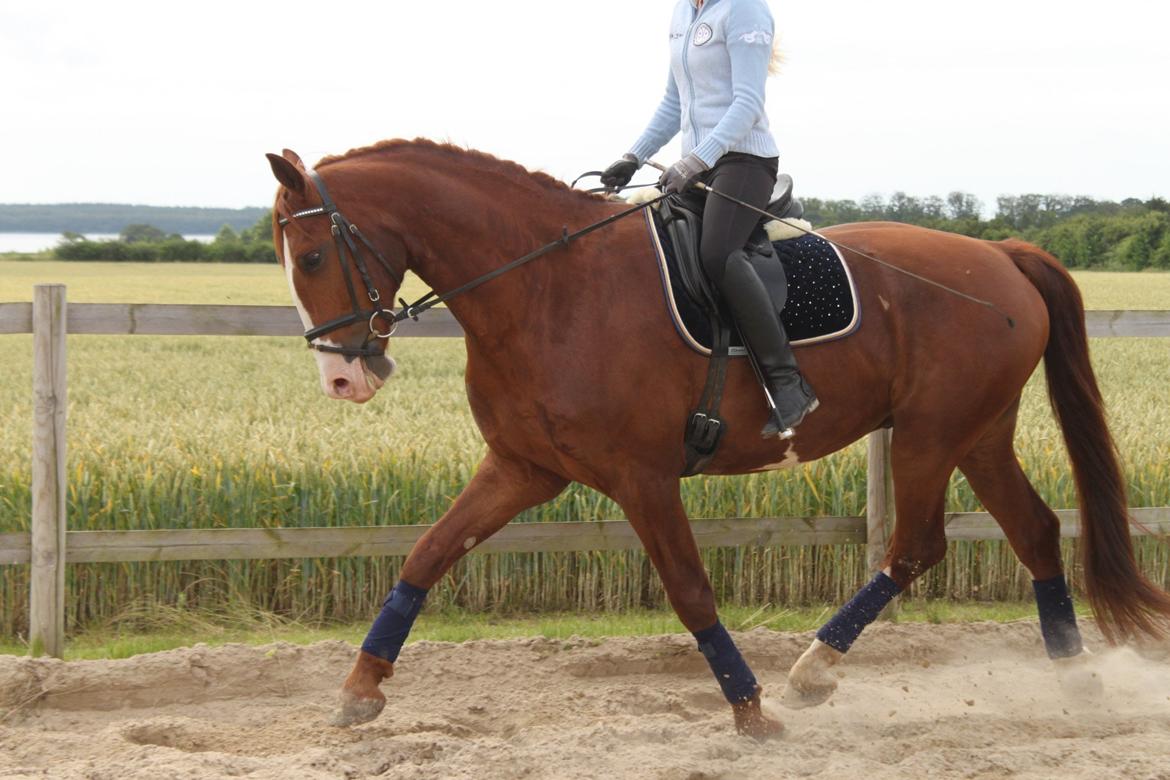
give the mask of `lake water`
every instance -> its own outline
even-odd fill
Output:
[[[14,233],[0,232],[0,253],[7,252],[22,252],[31,253],[53,248],[61,239],[61,233]],[[117,239],[117,234],[92,233],[85,236],[87,239],[95,241]],[[188,235],[183,238],[209,243],[214,239],[214,235]]]

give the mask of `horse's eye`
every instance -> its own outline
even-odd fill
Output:
[[[320,251],[314,250],[302,256],[301,261],[301,267],[306,272],[312,272],[319,268],[322,262],[322,255]]]

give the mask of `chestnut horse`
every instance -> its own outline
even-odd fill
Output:
[[[1058,519],[1033,490],[1015,457],[1013,439],[1022,388],[1043,356],[1052,404],[1064,432],[1080,497],[1085,585],[1098,622],[1110,639],[1159,631],[1170,597],[1147,582],[1136,567],[1130,540],[1124,485],[1088,354],[1081,297],[1072,279],[1053,257],[1021,241],[989,242],[901,224],[864,222],[825,229],[822,235],[854,250],[843,252],[859,291],[864,324],[850,337],[800,349],[799,363],[822,402],[789,442],[758,436],[768,411],[752,370],[744,359],[730,365],[723,413],[729,429],[706,475],[739,474],[790,467],[828,455],[880,428],[893,427],[892,458],[897,521],[882,573],[829,623],[791,670],[784,701],[797,706],[823,702],[837,685],[829,669],[890,598],[945,556],[944,497],[952,471],[961,470],[1036,581],[1042,631],[1053,658],[1076,657],[1082,650],[1061,566]],[[451,300],[449,308],[465,332],[467,395],[488,453],[461,495],[416,544],[343,689],[339,724],[370,721],[386,704],[380,689],[427,591],[458,560],[525,509],[552,499],[574,480],[609,496],[621,506],[654,565],[681,623],[695,635],[730,703],[738,731],[761,738],[781,732],[780,723],[760,709],[760,689],[717,617],[715,600],[680,498],[684,426],[704,386],[708,361],[684,345],[667,315],[647,221],[636,214]],[[274,234],[291,290],[316,351],[324,392],[333,398],[367,402],[390,374],[384,312],[407,268],[438,291],[453,289],[562,235],[627,207],[481,153],[420,140],[386,142],[322,160],[314,174],[291,152],[268,156],[278,182]],[[859,252],[990,302],[1015,321],[861,257]],[[365,284],[384,301],[359,315]],[[345,253],[350,223],[362,229]]]

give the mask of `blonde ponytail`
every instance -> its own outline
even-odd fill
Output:
[[[768,72],[770,76],[776,76],[780,74],[783,65],[785,61],[785,56],[780,44],[780,35],[775,35],[773,41],[773,45],[771,57],[768,68]]]

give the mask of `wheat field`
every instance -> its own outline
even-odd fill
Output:
[[[69,341],[68,503],[71,529],[315,526],[430,523],[440,515],[470,476],[484,450],[463,396],[461,340],[400,339],[394,347],[401,371],[373,402],[362,407],[327,401],[318,390],[315,365],[298,339],[259,338],[70,336]],[[243,604],[309,621],[349,620],[370,614],[395,579],[400,559],[351,558],[280,561],[107,564],[69,567],[69,625],[81,629],[153,603],[213,610]],[[659,583],[641,552],[615,553],[475,555],[460,564],[433,594],[437,605],[503,610],[623,610],[657,606],[665,602]],[[0,301],[30,300],[33,282],[66,282],[70,301],[288,304],[282,276],[275,267],[0,262]],[[1125,464],[1132,506],[1170,506],[1170,343],[1155,339],[1094,339],[1093,357]],[[684,481],[684,498],[691,517],[855,515],[865,511],[865,447],[856,446],[786,473]],[[868,577],[861,546],[711,549],[703,553],[721,600],[738,605],[837,603]],[[0,380],[0,532],[27,530],[31,425],[31,336],[2,336],[6,357]],[[914,587],[919,596],[989,600],[1026,598],[1031,584],[1003,542],[953,543],[949,557]],[[1020,458],[1039,492],[1054,508],[1075,507],[1075,495],[1062,442],[1045,400],[1042,377],[1035,377],[1026,392],[1018,445]],[[1093,273],[1077,276],[1091,308],[1170,308],[1170,275]],[[555,501],[522,516],[526,522],[619,518],[617,507],[589,489],[574,486]],[[0,568],[0,635],[20,636],[27,621],[27,566]],[[1170,586],[1170,545],[1158,538],[1138,543],[1144,567],[1156,580]],[[948,504],[950,510],[981,509],[961,477],[954,478]],[[378,430],[377,447],[370,447],[370,428]],[[415,279],[408,294],[423,290]]]

